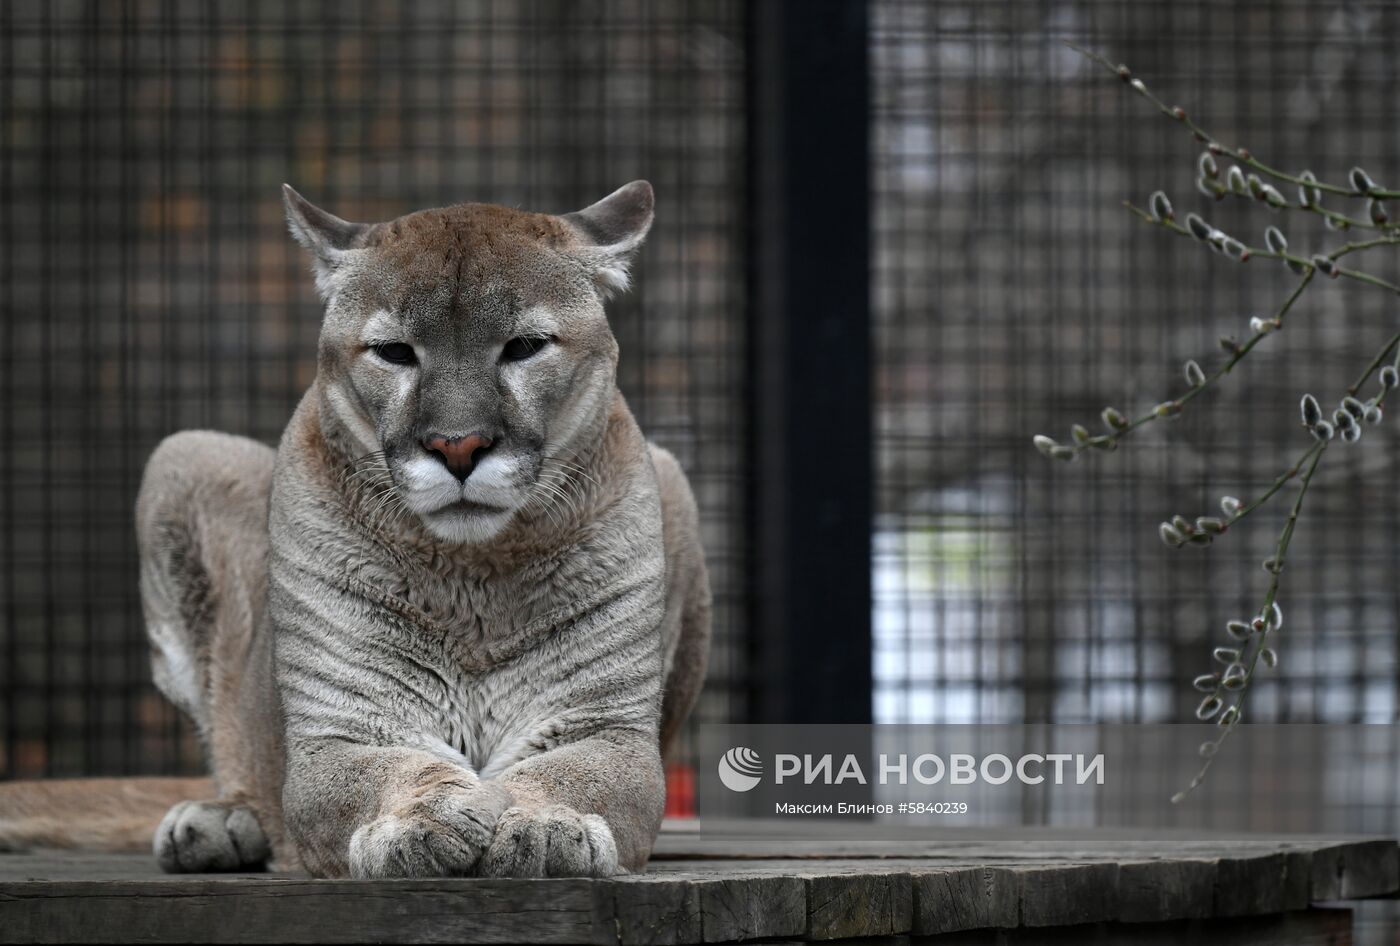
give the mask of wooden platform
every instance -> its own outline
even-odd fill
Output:
[[[785,822],[665,830],[646,874],[613,879],[322,881],[291,875],[161,875],[149,857],[41,852],[0,856],[0,941],[241,942],[678,943],[860,939],[891,943],[956,934],[955,942],[1175,942],[1212,917],[1209,929],[1235,943],[1346,942],[1347,911],[1308,909],[1312,904],[1393,895],[1400,890],[1400,856],[1393,838],[980,829],[928,829],[844,824],[831,828]],[[980,936],[963,931],[1021,930]]]

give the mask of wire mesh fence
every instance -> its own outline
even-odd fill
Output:
[[[621,385],[649,436],[676,452],[696,487],[716,597],[716,648],[700,718],[724,719],[741,710],[744,690],[743,397],[742,214],[744,59],[741,10],[734,0],[683,3],[441,0],[405,4],[235,1],[210,4],[89,1],[0,5],[0,444],[0,739],[0,776],[174,771],[199,768],[190,731],[151,686],[136,590],[132,506],[143,462],[160,438],[182,428],[217,428],[274,443],[314,371],[319,312],[304,259],[286,236],[278,195],[284,179],[321,205],[349,219],[384,219],[422,207],[475,199],[555,212],[578,209],[634,178],[649,178],[658,190],[658,221],[637,269],[636,290],[610,309],[622,352]]]
[[[1305,390],[1334,405],[1394,330],[1394,297],[1373,288],[1324,279],[1307,290],[1281,330],[1176,420],[1148,425],[1115,452],[1052,464],[1030,446],[1036,432],[1067,442],[1073,421],[1095,428],[1106,404],[1135,415],[1185,391],[1182,362],[1221,363],[1217,336],[1249,337],[1248,318],[1273,314],[1298,280],[1275,261],[1234,262],[1130,216],[1121,205],[1164,187],[1182,219],[1190,209],[1257,246],[1268,224],[1282,226],[1294,247],[1311,255],[1347,241],[1310,214],[1273,214],[1253,200],[1210,201],[1194,190],[1199,142],[1100,67],[1062,44],[1067,39],[1132,67],[1134,74],[1224,142],[1246,146],[1273,166],[1341,181],[1358,162],[1382,182],[1400,179],[1393,128],[1397,67],[1386,51],[1400,35],[1396,9],[1382,3],[924,2],[881,0],[873,8],[874,311],[878,485],[874,572],[877,721],[1178,721],[1192,718],[1191,677],[1207,670],[1227,620],[1257,613],[1268,581],[1259,565],[1273,550],[1292,492],[1205,550],[1170,551],[1155,536],[1160,520],[1214,513],[1220,495],[1257,496],[1309,446],[1295,406]],[[1397,707],[1397,495],[1390,482],[1400,443],[1388,423],[1324,459],[1283,574],[1281,664],[1250,699],[1255,721],[1392,722]],[[1364,268],[1394,279],[1393,252],[1368,255]]]
[[[614,305],[624,389],[650,435],[678,453],[697,490],[716,595],[716,642],[700,720],[746,719],[765,668],[750,666],[746,282],[745,6],[737,0],[353,3],[233,1],[207,5],[92,2],[0,5],[0,606],[0,775],[181,771],[199,766],[190,733],[151,687],[136,592],[131,507],[144,458],[165,433],[212,427],[274,441],[313,370],[318,311],[302,259],[284,235],[277,187],[284,179],[341,216],[368,220],[469,198],[564,212],[639,176],[656,184],[660,211],[632,293]],[[1293,407],[1303,389],[1334,401],[1389,335],[1392,300],[1372,288],[1328,281],[1309,290],[1288,325],[1175,422],[1151,424],[1116,452],[1053,466],[1030,447],[1030,435],[1091,423],[1107,403],[1135,413],[1183,389],[1182,361],[1217,362],[1216,339],[1277,308],[1294,278],[1274,262],[1233,263],[1131,218],[1119,204],[1164,187],[1177,203],[1257,242],[1270,222],[1311,253],[1339,241],[1320,224],[1236,200],[1212,204],[1194,192],[1196,143],[1061,40],[1072,40],[1120,61],[1218,135],[1286,167],[1339,179],[1358,162],[1383,183],[1400,180],[1388,121],[1400,14],[1383,3],[1148,4],[875,0],[871,10],[876,517],[873,526],[875,719],[888,722],[1165,721],[1187,719],[1196,699],[1185,682],[1206,667],[1226,620],[1256,610],[1284,506],[1271,508],[1206,551],[1167,551],[1154,536],[1162,518],[1211,512],[1220,494],[1255,495],[1307,447]],[[1285,575],[1282,665],[1255,694],[1254,717],[1275,721],[1391,722],[1397,704],[1395,492],[1385,488],[1397,441],[1385,425],[1326,458]],[[1367,262],[1382,277],[1395,268],[1384,254]]]

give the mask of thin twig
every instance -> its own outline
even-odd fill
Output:
[[[1267,621],[1254,637],[1255,643],[1244,676],[1243,683],[1234,702],[1221,710],[1222,730],[1220,736],[1201,747],[1211,746],[1200,769],[1187,787],[1174,795],[1170,801],[1178,804],[1202,783],[1222,744],[1240,723],[1256,666],[1272,627]],[[1276,546],[1269,585],[1260,614],[1268,614],[1275,604],[1287,551],[1291,542],[1302,505],[1314,474],[1323,455],[1332,441],[1315,442],[1292,471],[1295,475],[1302,462],[1309,463],[1300,482],[1300,488]],[[1207,698],[1223,702],[1222,694],[1230,692],[1224,687],[1222,674],[1221,682]],[[1272,495],[1278,488],[1277,484],[1268,495]]]
[[[1169,106],[1149,90],[1141,80],[1135,80],[1126,66],[1116,65],[1097,53],[1067,41],[1065,45],[1111,71],[1159,109],[1161,113],[1177,121],[1189,130],[1197,141],[1220,153],[1227,154],[1259,172],[1278,180],[1314,188],[1321,191],[1351,198],[1370,197],[1384,199],[1400,197],[1400,191],[1375,188],[1365,193],[1358,193],[1355,189],[1302,178],[1274,168],[1260,161],[1244,148],[1226,146],[1194,122],[1182,108]]]
[[[1259,333],[1237,347],[1232,356],[1208,375],[1202,383],[1190,389],[1179,397],[1164,403],[1135,418],[1124,426],[1107,434],[1097,435],[1069,446],[1077,453],[1089,448],[1100,449],[1114,449],[1120,441],[1134,431],[1147,424],[1166,417],[1175,416],[1186,404],[1230,373],[1267,334]],[[1272,320],[1277,326],[1282,324],[1284,318],[1314,277],[1314,270],[1310,267],[1290,294],[1276,311]]]
[[[1190,229],[1171,219],[1159,218],[1129,202],[1124,200],[1124,207],[1148,223],[1158,225],[1178,235],[1189,237],[1200,242]],[[1275,259],[1292,263],[1301,267],[1316,268],[1311,259],[1284,252],[1276,252],[1266,248],[1249,246],[1245,244],[1246,255],[1242,261],[1254,258]],[[1400,235],[1347,244],[1326,254],[1326,258],[1334,260],[1356,251],[1382,245],[1400,245]],[[1379,287],[1400,295],[1400,286],[1378,277],[1360,271],[1337,267],[1335,271],[1337,276],[1353,279]]]
[[[1274,209],[1304,210],[1321,215],[1336,229],[1369,229],[1385,234],[1373,239],[1349,242],[1322,255],[1306,258],[1287,252],[1287,241],[1276,229],[1266,234],[1268,247],[1250,247],[1191,214],[1185,226],[1176,222],[1165,194],[1153,194],[1151,213],[1125,201],[1127,209],[1145,221],[1206,244],[1241,263],[1255,257],[1285,261],[1301,278],[1270,321],[1253,319],[1254,335],[1243,345],[1225,339],[1232,356],[1208,376],[1194,360],[1185,367],[1192,389],[1129,422],[1111,408],[1103,412],[1112,432],[1095,437],[1076,424],[1072,446],[1038,435],[1036,445],[1051,458],[1071,459],[1086,448],[1111,449],[1133,431],[1159,418],[1177,416],[1188,402],[1229,373],[1266,335],[1281,327],[1284,318],[1319,272],[1334,278],[1344,277],[1400,295],[1400,285],[1369,273],[1336,265],[1338,259],[1379,246],[1400,244],[1400,223],[1390,223],[1379,203],[1372,203],[1370,222],[1322,208],[1312,191],[1373,200],[1400,197],[1400,192],[1376,187],[1363,170],[1353,168],[1350,189],[1280,171],[1254,158],[1245,148],[1227,148],[1188,117],[1183,108],[1167,106],[1124,66],[1116,66],[1096,53],[1068,43],[1070,47],[1110,70],[1161,111],[1187,128],[1210,152],[1201,159],[1198,186],[1211,197],[1252,196]],[[1216,649],[1215,658],[1227,665],[1224,671],[1197,677],[1196,685],[1207,692],[1196,714],[1201,719],[1217,718],[1220,734],[1200,747],[1204,762],[1188,787],[1171,798],[1177,804],[1201,784],[1225,740],[1241,722],[1259,660],[1272,668],[1276,659],[1266,641],[1282,627],[1282,613],[1277,604],[1282,572],[1305,498],[1323,455],[1339,434],[1352,443],[1360,436],[1363,423],[1379,423],[1381,407],[1400,377],[1400,334],[1398,330],[1388,339],[1351,386],[1331,422],[1323,420],[1319,404],[1309,394],[1300,406],[1304,424],[1316,438],[1300,458],[1247,505],[1228,497],[1221,502],[1227,519],[1203,517],[1193,525],[1178,515],[1160,527],[1168,545],[1211,544],[1214,537],[1271,501],[1288,483],[1300,477],[1299,488],[1272,555],[1263,565],[1270,576],[1262,607],[1250,623],[1230,621],[1229,630],[1240,646]],[[1294,204],[1253,174],[1247,176],[1233,166],[1222,183],[1215,155],[1227,155],[1264,175],[1300,186],[1300,203]],[[1381,371],[1381,392],[1364,405],[1355,396],[1389,357],[1391,364]]]
[[[1329,439],[1315,442],[1294,465],[1278,477],[1267,491],[1240,509],[1230,522],[1236,522],[1263,505],[1303,470],[1299,491],[1268,566],[1270,581],[1260,615],[1269,615],[1276,603],[1287,552],[1293,536],[1304,498],[1323,454],[1333,441]],[[1246,697],[1252,684],[1256,667],[1270,634],[1279,627],[1266,619],[1253,639],[1253,648],[1243,673],[1235,702],[1229,707],[1224,707],[1224,698],[1231,692],[1224,685],[1225,675],[1221,675],[1215,688],[1204,699],[1221,701],[1220,713],[1231,715],[1219,738],[1202,746],[1207,753],[1202,767],[1187,788],[1172,797],[1174,803],[1181,801],[1202,782],[1221,745],[1242,719]],[[1400,369],[1400,331],[1391,336],[1347,391],[1353,397],[1375,373],[1386,358],[1393,356],[1392,366]],[[1374,400],[1376,406],[1383,405],[1392,388],[1384,387]]]
[[[1257,333],[1233,351],[1232,356],[1206,377],[1203,383],[1195,386],[1179,397],[1161,404],[1113,431],[1064,445],[1077,454],[1087,449],[1115,449],[1118,443],[1134,431],[1151,422],[1179,414],[1183,406],[1228,374],[1268,333]],[[1284,318],[1317,273],[1317,267],[1310,259],[1260,248],[1246,246],[1247,256],[1283,260],[1296,264],[1305,273],[1269,321],[1274,330],[1282,326]],[[1388,236],[1369,240],[1349,242],[1325,254],[1327,258],[1334,261],[1350,254],[1385,245],[1400,245],[1400,236]],[[1189,229],[1170,219],[1159,218],[1125,200],[1124,206],[1146,222],[1164,227],[1174,233],[1195,238]],[[1336,266],[1336,274],[1400,294],[1400,286],[1366,273]]]

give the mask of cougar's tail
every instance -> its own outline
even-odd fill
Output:
[[[213,781],[207,778],[136,778],[95,778],[0,782],[0,851],[15,851],[38,846],[103,851],[150,851],[155,830],[168,809],[179,801],[214,797]]]

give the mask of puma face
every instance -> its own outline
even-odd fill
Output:
[[[325,213],[285,186],[286,210],[292,234],[312,252],[317,285],[327,307],[320,339],[318,368],[323,428],[332,423],[354,452],[357,469],[383,461],[394,491],[435,537],[449,543],[483,543],[498,535],[580,451],[601,436],[615,393],[617,347],[602,306],[608,294],[626,287],[628,263],[652,223],[653,194],[649,183],[636,181],[580,212],[556,217],[477,203],[424,211],[379,224],[354,224]]]

